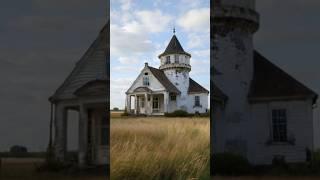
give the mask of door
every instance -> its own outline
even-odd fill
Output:
[[[155,113],[159,112],[160,108],[159,99],[159,97],[153,97],[152,108],[153,108],[153,112]]]
[[[107,119],[106,112],[107,111],[101,110],[97,110],[95,113],[95,119],[94,117],[95,125],[95,129],[94,127],[95,135],[95,164],[101,165],[108,164],[109,158],[109,153],[108,149],[109,145],[109,123]]]

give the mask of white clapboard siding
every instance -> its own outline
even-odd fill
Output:
[[[71,99],[75,98],[74,92],[79,88],[91,81],[99,79],[100,80],[106,80],[106,61],[107,53],[106,55],[107,45],[107,30],[106,25],[101,31],[98,37],[92,44],[82,58],[77,62],[75,67],[71,73],[67,78],[63,84],[58,88],[53,97],[55,99],[61,100],[64,99]]]

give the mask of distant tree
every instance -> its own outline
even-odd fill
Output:
[[[17,154],[23,154],[28,152],[27,148],[23,146],[15,145],[10,148],[10,153]]]
[[[119,111],[119,108],[115,107],[114,106],[113,111]]]

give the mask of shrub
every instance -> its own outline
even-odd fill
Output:
[[[247,175],[253,172],[253,168],[246,158],[245,158],[242,156],[236,154],[228,153],[218,153],[220,154],[215,154],[213,160],[213,166],[215,174],[217,175],[232,176]]]
[[[121,115],[122,117],[127,116],[129,116],[129,112],[128,114],[127,109],[126,107]]]
[[[187,117],[191,116],[189,113],[183,110],[177,110],[171,113],[165,113],[165,116],[168,117]]]

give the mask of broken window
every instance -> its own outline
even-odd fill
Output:
[[[272,110],[272,123],[273,141],[276,142],[286,142],[287,140],[287,121],[286,110],[284,109],[276,109]]]

